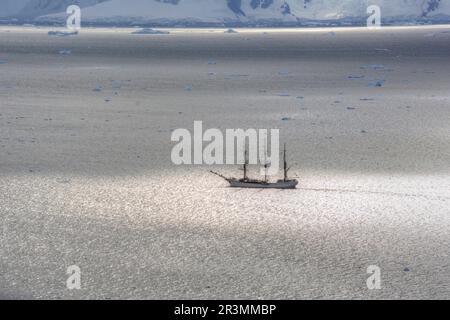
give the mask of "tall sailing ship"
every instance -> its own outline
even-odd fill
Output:
[[[231,178],[226,177],[219,173],[210,170],[210,172],[224,179],[229,183],[230,187],[239,188],[261,188],[284,189],[295,189],[298,183],[297,179],[288,179],[288,173],[289,169],[287,165],[286,154],[286,145],[284,145],[283,158],[283,166],[284,178],[276,181],[277,182],[269,182],[267,175],[267,163],[264,164],[265,174],[264,180],[252,179],[248,179],[248,167],[247,150],[245,153],[245,160],[243,166],[243,179]]]

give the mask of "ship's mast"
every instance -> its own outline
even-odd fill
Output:
[[[286,142],[284,145],[284,158],[283,156],[284,162],[284,182],[286,182],[288,178],[287,177],[288,170],[287,166],[286,155]]]
[[[267,140],[265,140],[264,147],[264,182],[266,183],[268,182],[267,175],[267,167],[268,167],[266,158],[267,156]]]
[[[243,178],[245,182],[246,181],[248,180],[247,174],[248,158],[248,152],[246,147],[245,152],[245,158],[243,166],[244,176]]]

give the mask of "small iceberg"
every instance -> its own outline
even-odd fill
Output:
[[[59,51],[59,54],[64,55],[68,55],[72,54],[72,51],[68,49],[63,49]]]
[[[97,85],[93,90],[95,92],[101,92],[102,90],[102,86],[101,85]]]
[[[225,29],[224,33],[232,34],[239,33],[235,30],[230,28],[226,30]]]
[[[385,80],[376,80],[374,81],[369,83],[368,86],[369,87],[383,87],[385,82]]]
[[[55,36],[64,37],[69,36],[78,35],[78,31],[69,32],[65,31],[49,31],[48,34],[50,36]]]
[[[283,121],[289,121],[293,119],[290,117],[284,117],[280,119]]]
[[[385,66],[381,64],[373,64],[369,65],[361,66],[361,69],[366,69],[381,70],[385,69]]]
[[[150,28],[143,28],[143,29],[132,32],[132,34],[144,34],[148,35],[165,34],[169,34],[171,33],[167,31],[163,31]]]

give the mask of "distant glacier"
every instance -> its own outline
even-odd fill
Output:
[[[88,25],[105,25],[130,26],[135,25],[168,26],[292,26],[351,25],[364,25],[367,17],[367,7],[371,5],[379,5],[382,13],[382,22],[387,25],[410,24],[450,23],[450,0],[3,0],[0,4],[0,21],[4,23],[32,23],[45,24],[64,23],[66,7],[72,4],[78,4],[82,9],[82,22]]]

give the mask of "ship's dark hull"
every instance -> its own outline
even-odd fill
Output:
[[[234,180],[229,180],[230,187],[239,188],[249,188],[282,189],[295,189],[298,183],[299,182],[295,180],[285,181],[280,181],[272,183],[255,182],[251,182]]]

